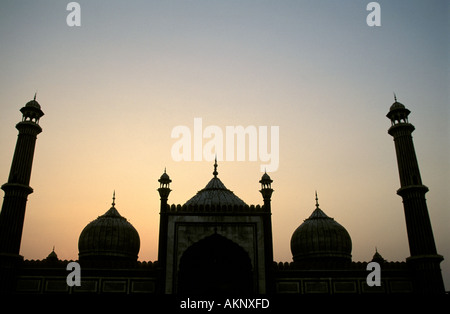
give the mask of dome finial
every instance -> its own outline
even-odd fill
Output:
[[[394,101],[397,102],[397,99],[395,91],[394,94]]]
[[[37,90],[34,95],[34,96],[33,100],[36,101]]]
[[[218,174],[217,169],[218,166],[217,161],[217,155],[216,153],[214,167],[214,171],[213,173],[214,177],[217,177]]]
[[[113,198],[112,207],[116,206],[115,205],[115,189],[113,192],[113,197],[112,200]]]
[[[317,189],[315,192],[315,197],[316,205],[315,203],[316,208],[319,208],[318,198],[317,193]]]

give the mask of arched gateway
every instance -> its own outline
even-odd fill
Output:
[[[195,243],[185,251],[181,258],[178,280],[178,292],[181,294],[199,294],[203,295],[220,294],[246,294],[253,293],[253,277],[251,261],[247,252],[240,246],[227,238],[216,233],[201,240]]]
[[[273,256],[270,199],[272,192],[270,175],[264,174],[260,181],[264,205],[248,205],[225,186],[218,176],[217,159],[214,164],[213,177],[204,188],[182,205],[168,205],[167,200],[171,191],[170,186],[171,180],[166,172],[161,176],[159,192],[161,197],[160,228],[158,259],[161,269],[158,285],[160,293],[195,294],[259,294],[270,293],[274,286],[272,275]]]

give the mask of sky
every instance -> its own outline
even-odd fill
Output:
[[[28,199],[20,253],[26,259],[43,259],[54,249],[60,259],[75,260],[78,256],[78,237],[85,226],[110,208],[114,190],[116,208],[139,232],[141,243],[139,261],[155,261],[157,257],[160,200],[157,181],[165,169],[172,179],[169,204],[183,204],[212,179],[213,165],[211,154],[194,157],[195,145],[212,146],[207,130],[214,131],[216,147],[225,153],[218,163],[219,177],[225,185],[248,204],[263,204],[260,188],[261,168],[269,163],[261,150],[272,151],[272,161],[278,158],[277,167],[268,172],[273,180],[272,211],[274,258],[276,262],[291,262],[290,241],[293,232],[314,210],[316,189],[321,210],[346,228],[353,240],[352,260],[370,261],[376,250],[388,261],[406,261],[409,251],[402,201],[395,191],[400,187],[393,139],[387,132],[391,122],[385,117],[394,99],[393,95],[411,111],[409,120],[416,128],[413,137],[423,183],[431,189],[426,196],[438,253],[445,257],[441,265],[447,291],[450,285],[450,214],[449,45],[449,5],[447,1],[379,1],[381,26],[368,26],[368,1],[322,1],[185,0],[181,1],[79,1],[81,26],[68,26],[68,1],[0,1],[0,180],[7,181],[17,138],[15,124],[22,119],[19,110],[35,95],[45,114],[39,122],[44,131],[38,136],[30,185],[35,189]],[[237,145],[234,152],[226,144],[227,126],[255,129],[259,139],[266,127],[269,146],[258,143],[257,158],[249,158],[249,144],[243,160],[237,160]],[[173,136],[174,129],[190,131],[190,158],[178,161],[173,152],[177,142],[188,135]]]

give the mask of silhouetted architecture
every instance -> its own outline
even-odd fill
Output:
[[[39,120],[44,114],[38,102],[35,95],[34,99],[30,101],[20,110],[23,114],[21,122],[17,123],[16,127],[19,132],[11,167],[8,182],[1,186],[5,193],[0,218],[0,291],[11,291],[15,285],[16,269],[22,258],[19,254],[23,228],[26,206],[28,195],[32,193],[33,189],[29,186],[35,147],[37,135],[43,131],[39,124]]]
[[[340,263],[344,266],[351,262],[351,256],[352,244],[350,236],[345,228],[333,219],[327,216],[319,207],[318,200],[316,191],[316,208],[308,219],[305,220],[295,231],[291,239],[291,250],[294,262],[300,265],[306,266],[311,268],[325,265],[331,262],[336,263]]]
[[[402,197],[404,209],[409,245],[411,255],[407,260],[414,273],[414,290],[419,292],[428,293],[439,293],[444,291],[444,286],[440,266],[443,257],[437,254],[432,228],[428,212],[425,196],[429,189],[422,182],[413,142],[412,135],[411,135],[415,128],[408,120],[410,111],[394,97],[395,101],[388,112],[387,116],[391,121],[391,126],[387,132],[394,138],[401,187],[397,190],[397,194]]]
[[[126,218],[120,215],[115,206],[115,191],[111,208],[86,225],[79,237],[79,263],[81,267],[81,285],[68,285],[66,279],[69,273],[65,268],[69,262],[60,260],[54,249],[42,260],[22,260],[19,252],[27,195],[32,192],[29,182],[36,135],[42,131],[38,123],[43,114],[35,99],[22,108],[23,121],[17,124],[19,136],[8,182],[2,187],[5,194],[0,220],[0,247],[2,292],[22,294],[60,293],[73,294],[103,294],[107,293],[138,294],[221,295],[278,294],[344,294],[445,293],[440,266],[443,257],[437,254],[424,194],[429,190],[422,184],[411,135],[414,128],[408,121],[409,110],[395,100],[387,116],[393,121],[388,133],[394,137],[400,176],[401,187],[397,192],[403,199],[411,256],[403,262],[387,262],[376,249],[372,259],[366,262],[352,262],[352,240],[346,229],[319,207],[317,192],[315,198],[315,208],[293,233],[291,239],[292,262],[277,263],[273,260],[272,217],[271,201],[273,180],[265,172],[259,181],[264,205],[249,205],[226,187],[219,178],[217,159],[214,164],[213,176],[206,186],[183,204],[169,205],[170,185],[172,181],[165,170],[159,179],[160,213],[158,262],[144,262],[137,260],[141,243],[138,232]],[[381,268],[381,286],[367,285],[368,262],[377,262]]]
[[[186,293],[211,294],[240,292],[245,293],[266,293],[273,287],[271,275],[267,272],[273,263],[270,202],[270,194],[265,194],[265,205],[250,206],[228,189],[218,177],[217,164],[217,159],[214,165],[213,177],[205,187],[183,205],[167,205],[170,179],[165,171],[159,181],[162,185],[158,190],[161,196],[160,244],[159,251],[160,266],[164,274],[158,286],[166,293]],[[262,179],[262,194],[270,187],[270,177],[265,173]]]
[[[125,218],[121,216],[115,207],[115,193],[114,191],[112,206],[108,211],[87,225],[80,234],[78,245],[79,251],[79,260],[83,265],[88,265],[92,266],[97,264],[104,265],[103,261],[117,261],[123,264],[127,264],[133,265],[137,260],[140,247],[140,240],[139,235],[135,228]]]

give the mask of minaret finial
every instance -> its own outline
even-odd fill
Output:
[[[397,102],[397,99],[395,91],[394,94],[394,101]]]
[[[217,177],[218,173],[217,170],[218,165],[217,162],[217,154],[215,157],[214,170],[213,174],[215,176],[213,177]]]
[[[36,101],[37,90],[34,95],[34,96],[33,100]]]
[[[315,192],[315,197],[316,205],[315,203],[316,208],[319,208],[318,198],[317,193],[317,189]]]
[[[113,198],[112,207],[116,206],[115,205],[115,189],[113,192],[113,197],[112,200]]]

